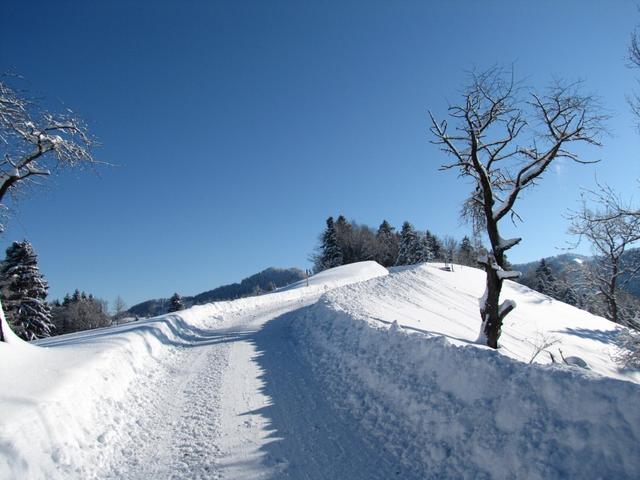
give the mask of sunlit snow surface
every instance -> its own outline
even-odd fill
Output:
[[[0,344],[0,478],[265,478],[282,479],[561,478],[633,478],[640,469],[639,373],[620,371],[614,361],[617,326],[603,319],[545,297],[515,283],[505,282],[503,299],[514,299],[518,306],[506,319],[499,352],[474,343],[479,334],[478,300],[484,289],[483,271],[455,265],[453,273],[436,264],[387,270],[371,261],[330,270],[269,295],[206,305],[142,322],[54,338],[40,343],[44,348],[19,343]],[[563,357],[584,360],[589,369],[551,362],[551,355],[560,363]],[[550,344],[529,366],[537,346]]]

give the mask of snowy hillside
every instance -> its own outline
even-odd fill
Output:
[[[478,333],[478,298],[483,292],[484,272],[464,266],[450,273],[433,264],[401,271],[385,277],[335,290],[305,312],[304,319],[294,325],[316,375],[321,378],[336,408],[356,417],[376,443],[383,440],[386,449],[393,452],[408,474],[430,478],[633,478],[640,467],[640,413],[634,404],[640,392],[637,372],[619,372],[613,361],[616,326],[606,320],[548,298],[513,282],[505,282],[504,296],[517,301],[518,307],[507,319],[499,352],[474,344]],[[586,362],[590,370],[566,365],[541,366],[528,364],[538,343],[544,338],[559,341],[547,349],[561,362],[560,349],[567,360],[577,356]],[[536,363],[552,363],[547,353],[536,356]]]
[[[543,296],[515,283],[505,282],[504,296],[517,301],[518,307],[507,319],[499,352],[474,344],[479,330],[477,298],[483,293],[483,272],[462,266],[451,273],[432,264],[390,272],[371,261],[329,270],[269,295],[201,306],[142,322],[40,341],[41,348],[20,343],[0,344],[0,408],[0,478],[287,478],[291,479],[554,478],[633,478],[640,467],[640,416],[636,404],[640,389],[638,372],[620,372],[614,363],[616,325]],[[556,361],[586,362],[588,368],[551,363],[550,353],[541,352],[529,366],[536,347],[546,341]]]

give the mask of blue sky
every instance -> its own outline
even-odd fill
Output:
[[[630,34],[640,18],[634,1],[584,1],[300,2],[163,2],[9,2],[0,18],[0,69],[16,71],[26,78],[22,86],[56,106],[61,102],[81,113],[103,145],[97,156],[119,166],[101,169],[99,174],[68,172],[47,181],[46,187],[22,196],[0,245],[25,237],[34,243],[53,298],[79,287],[111,302],[118,293],[130,304],[153,297],[195,293],[242,278],[269,266],[306,266],[326,216],[340,214],[376,226],[385,218],[398,227],[406,218],[422,229],[462,237],[469,229],[458,221],[459,204],[470,188],[451,173],[438,172],[443,156],[428,140],[426,110],[444,115],[448,101],[456,101],[468,69],[515,64],[516,75],[535,87],[542,87],[554,76],[585,81],[585,89],[598,95],[612,116],[604,148],[587,152],[604,161],[594,166],[564,164],[548,174],[539,187],[527,193],[518,207],[524,223],[506,230],[525,239],[508,254],[513,262],[527,261],[558,253],[568,240],[563,212],[576,204],[581,186],[593,186],[595,175],[629,196],[637,193],[639,137],[625,101],[640,73],[626,68],[625,55]]]

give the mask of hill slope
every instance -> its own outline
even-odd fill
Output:
[[[288,479],[559,478],[634,478],[640,468],[640,414],[635,403],[640,393],[639,372],[619,371],[613,361],[617,325],[543,296],[519,284],[505,282],[506,297],[515,299],[519,305],[508,318],[499,352],[474,343],[479,327],[477,298],[483,291],[483,272],[461,267],[447,273],[434,264],[388,271],[371,261],[326,271],[288,289],[271,294],[201,306],[135,324],[58,337],[40,343],[45,349],[23,344],[0,344],[0,357],[5,367],[0,373],[0,478],[183,478]],[[537,337],[555,337],[559,342],[547,349],[556,356],[579,357],[589,369],[552,363],[548,354],[540,354],[529,364]]]
[[[254,295],[256,291],[265,292],[274,287],[279,288],[293,283],[305,278],[305,274],[302,270],[295,268],[281,269],[271,267],[244,279],[240,282],[221,286],[211,290],[200,293],[194,296],[186,296],[182,298],[186,307],[218,301],[229,300]],[[149,317],[166,313],[170,299],[163,298],[145,301],[130,307],[127,313],[131,316]]]

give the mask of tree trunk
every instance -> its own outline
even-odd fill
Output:
[[[616,294],[617,286],[618,264],[617,258],[612,263],[612,271],[610,283],[609,288],[609,307],[610,311],[611,319],[614,323],[619,323],[619,317],[617,301]]]
[[[480,308],[481,316],[483,320],[483,331],[488,346],[497,350],[497,343],[501,333],[501,320],[499,317],[499,300],[502,287],[502,280],[498,277],[496,269],[492,266],[496,263],[492,256],[489,256],[488,262],[485,264],[486,276],[486,287],[484,303]]]
[[[4,322],[5,318],[3,308],[1,301],[0,302],[0,342],[5,342]]]
[[[486,287],[484,301],[480,308],[481,317],[483,321],[482,326],[482,332],[489,347],[496,349],[498,348],[498,343],[504,318],[515,308],[515,303],[508,301],[502,306],[500,304],[500,296],[502,288],[503,280],[499,275],[500,268],[494,256],[490,254],[484,266],[486,273]]]

